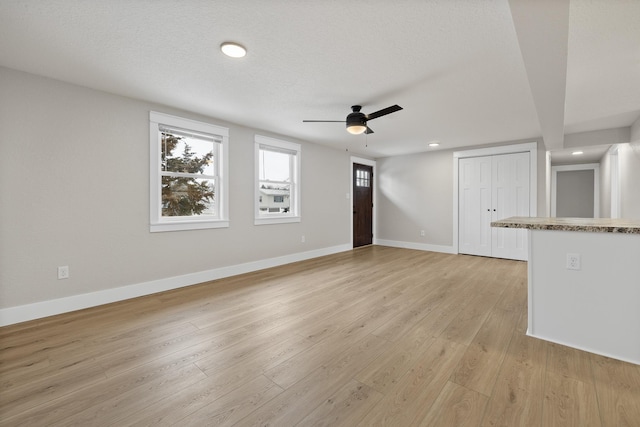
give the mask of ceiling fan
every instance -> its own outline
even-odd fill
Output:
[[[375,133],[367,125],[367,121],[404,109],[398,105],[394,105],[369,114],[365,114],[360,111],[362,107],[359,105],[355,105],[351,107],[352,111],[346,118],[346,120],[337,121],[333,120],[303,120],[303,122],[346,122],[347,131],[352,134],[360,134],[364,133],[368,134]]]

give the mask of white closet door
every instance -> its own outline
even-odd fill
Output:
[[[491,156],[485,157],[459,159],[459,252],[465,254],[491,256],[492,246],[491,240],[492,238],[490,225],[491,219]]]
[[[528,260],[527,230],[519,229],[491,228],[491,222],[513,216],[529,216],[529,173],[529,153],[509,154],[459,159],[459,225],[459,253],[522,260]]]
[[[493,156],[492,175],[492,220],[494,221],[514,216],[529,216],[529,192],[530,186],[529,179],[530,175],[529,166],[529,153],[519,153]],[[527,233],[525,229],[491,228],[491,238],[492,246],[491,255],[495,257],[523,260],[528,260]]]

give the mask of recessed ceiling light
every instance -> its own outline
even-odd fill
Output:
[[[226,55],[230,57],[236,58],[240,58],[245,56],[247,52],[246,48],[241,45],[237,43],[231,42],[223,42],[220,47],[221,51]]]
[[[576,151],[572,152],[572,155],[582,155],[583,153],[583,151]]]
[[[433,141],[428,144],[429,147],[437,147],[441,144],[437,141]]]

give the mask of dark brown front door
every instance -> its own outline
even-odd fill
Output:
[[[354,191],[353,206],[353,246],[356,247],[372,244],[373,231],[373,167],[365,165],[354,163],[353,168],[353,187]]]

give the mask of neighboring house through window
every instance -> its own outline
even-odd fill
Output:
[[[150,112],[150,228],[151,232],[228,227],[228,190],[227,175],[228,129],[223,127],[155,112]]]
[[[300,222],[300,195],[299,186],[301,146],[298,144],[267,137],[255,135],[256,179],[256,197],[255,220],[256,225],[275,223]]]

